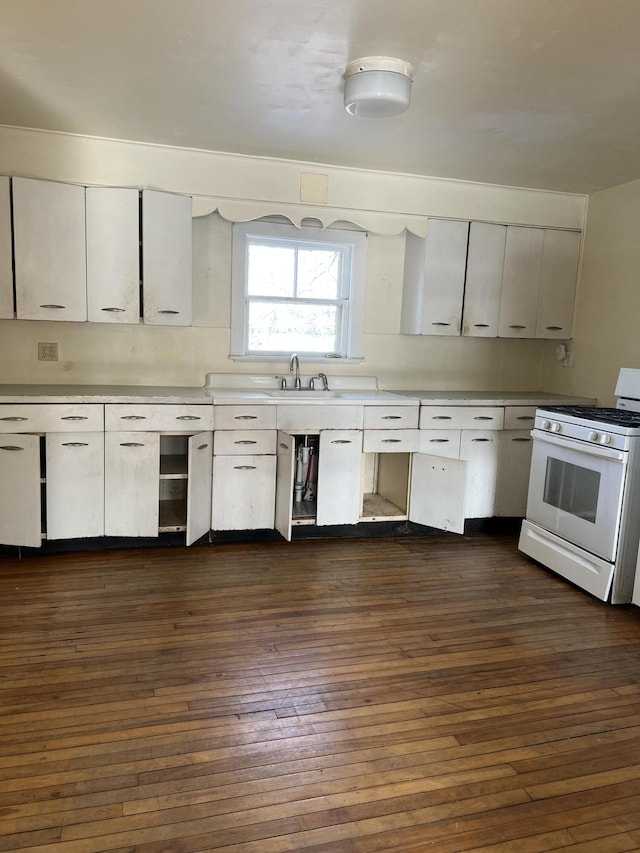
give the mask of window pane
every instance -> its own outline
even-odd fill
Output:
[[[336,351],[336,332],[339,310],[337,306],[301,305],[290,303],[275,303],[252,300],[249,304],[249,323],[248,348],[250,352],[270,351],[275,352],[326,353]]]
[[[249,244],[248,249],[248,259],[247,290],[249,295],[287,297],[294,295],[294,280],[295,250],[289,247]]]
[[[297,295],[308,298],[335,299],[339,298],[339,292],[340,252],[335,250],[311,249],[300,249],[298,255],[298,288]]]

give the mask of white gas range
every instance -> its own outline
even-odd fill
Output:
[[[622,369],[615,390],[619,397],[616,409],[584,406],[552,406],[537,410],[533,432],[533,448],[526,517],[522,527],[519,543],[520,550],[600,599],[613,604],[631,602],[640,536],[640,369]]]

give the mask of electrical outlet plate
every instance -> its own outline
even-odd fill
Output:
[[[38,361],[58,361],[58,344],[55,342],[38,342]]]

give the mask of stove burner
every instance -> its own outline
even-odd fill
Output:
[[[617,425],[626,428],[640,427],[640,412],[631,412],[613,408],[603,408],[588,406],[564,406],[549,406],[539,407],[549,412],[581,418],[587,420],[601,423]]]

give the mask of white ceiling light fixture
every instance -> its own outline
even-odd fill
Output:
[[[372,56],[351,61],[347,64],[344,74],[344,106],[348,113],[353,116],[374,118],[394,116],[403,112],[409,107],[414,69],[410,63],[395,58],[382,56]]]

